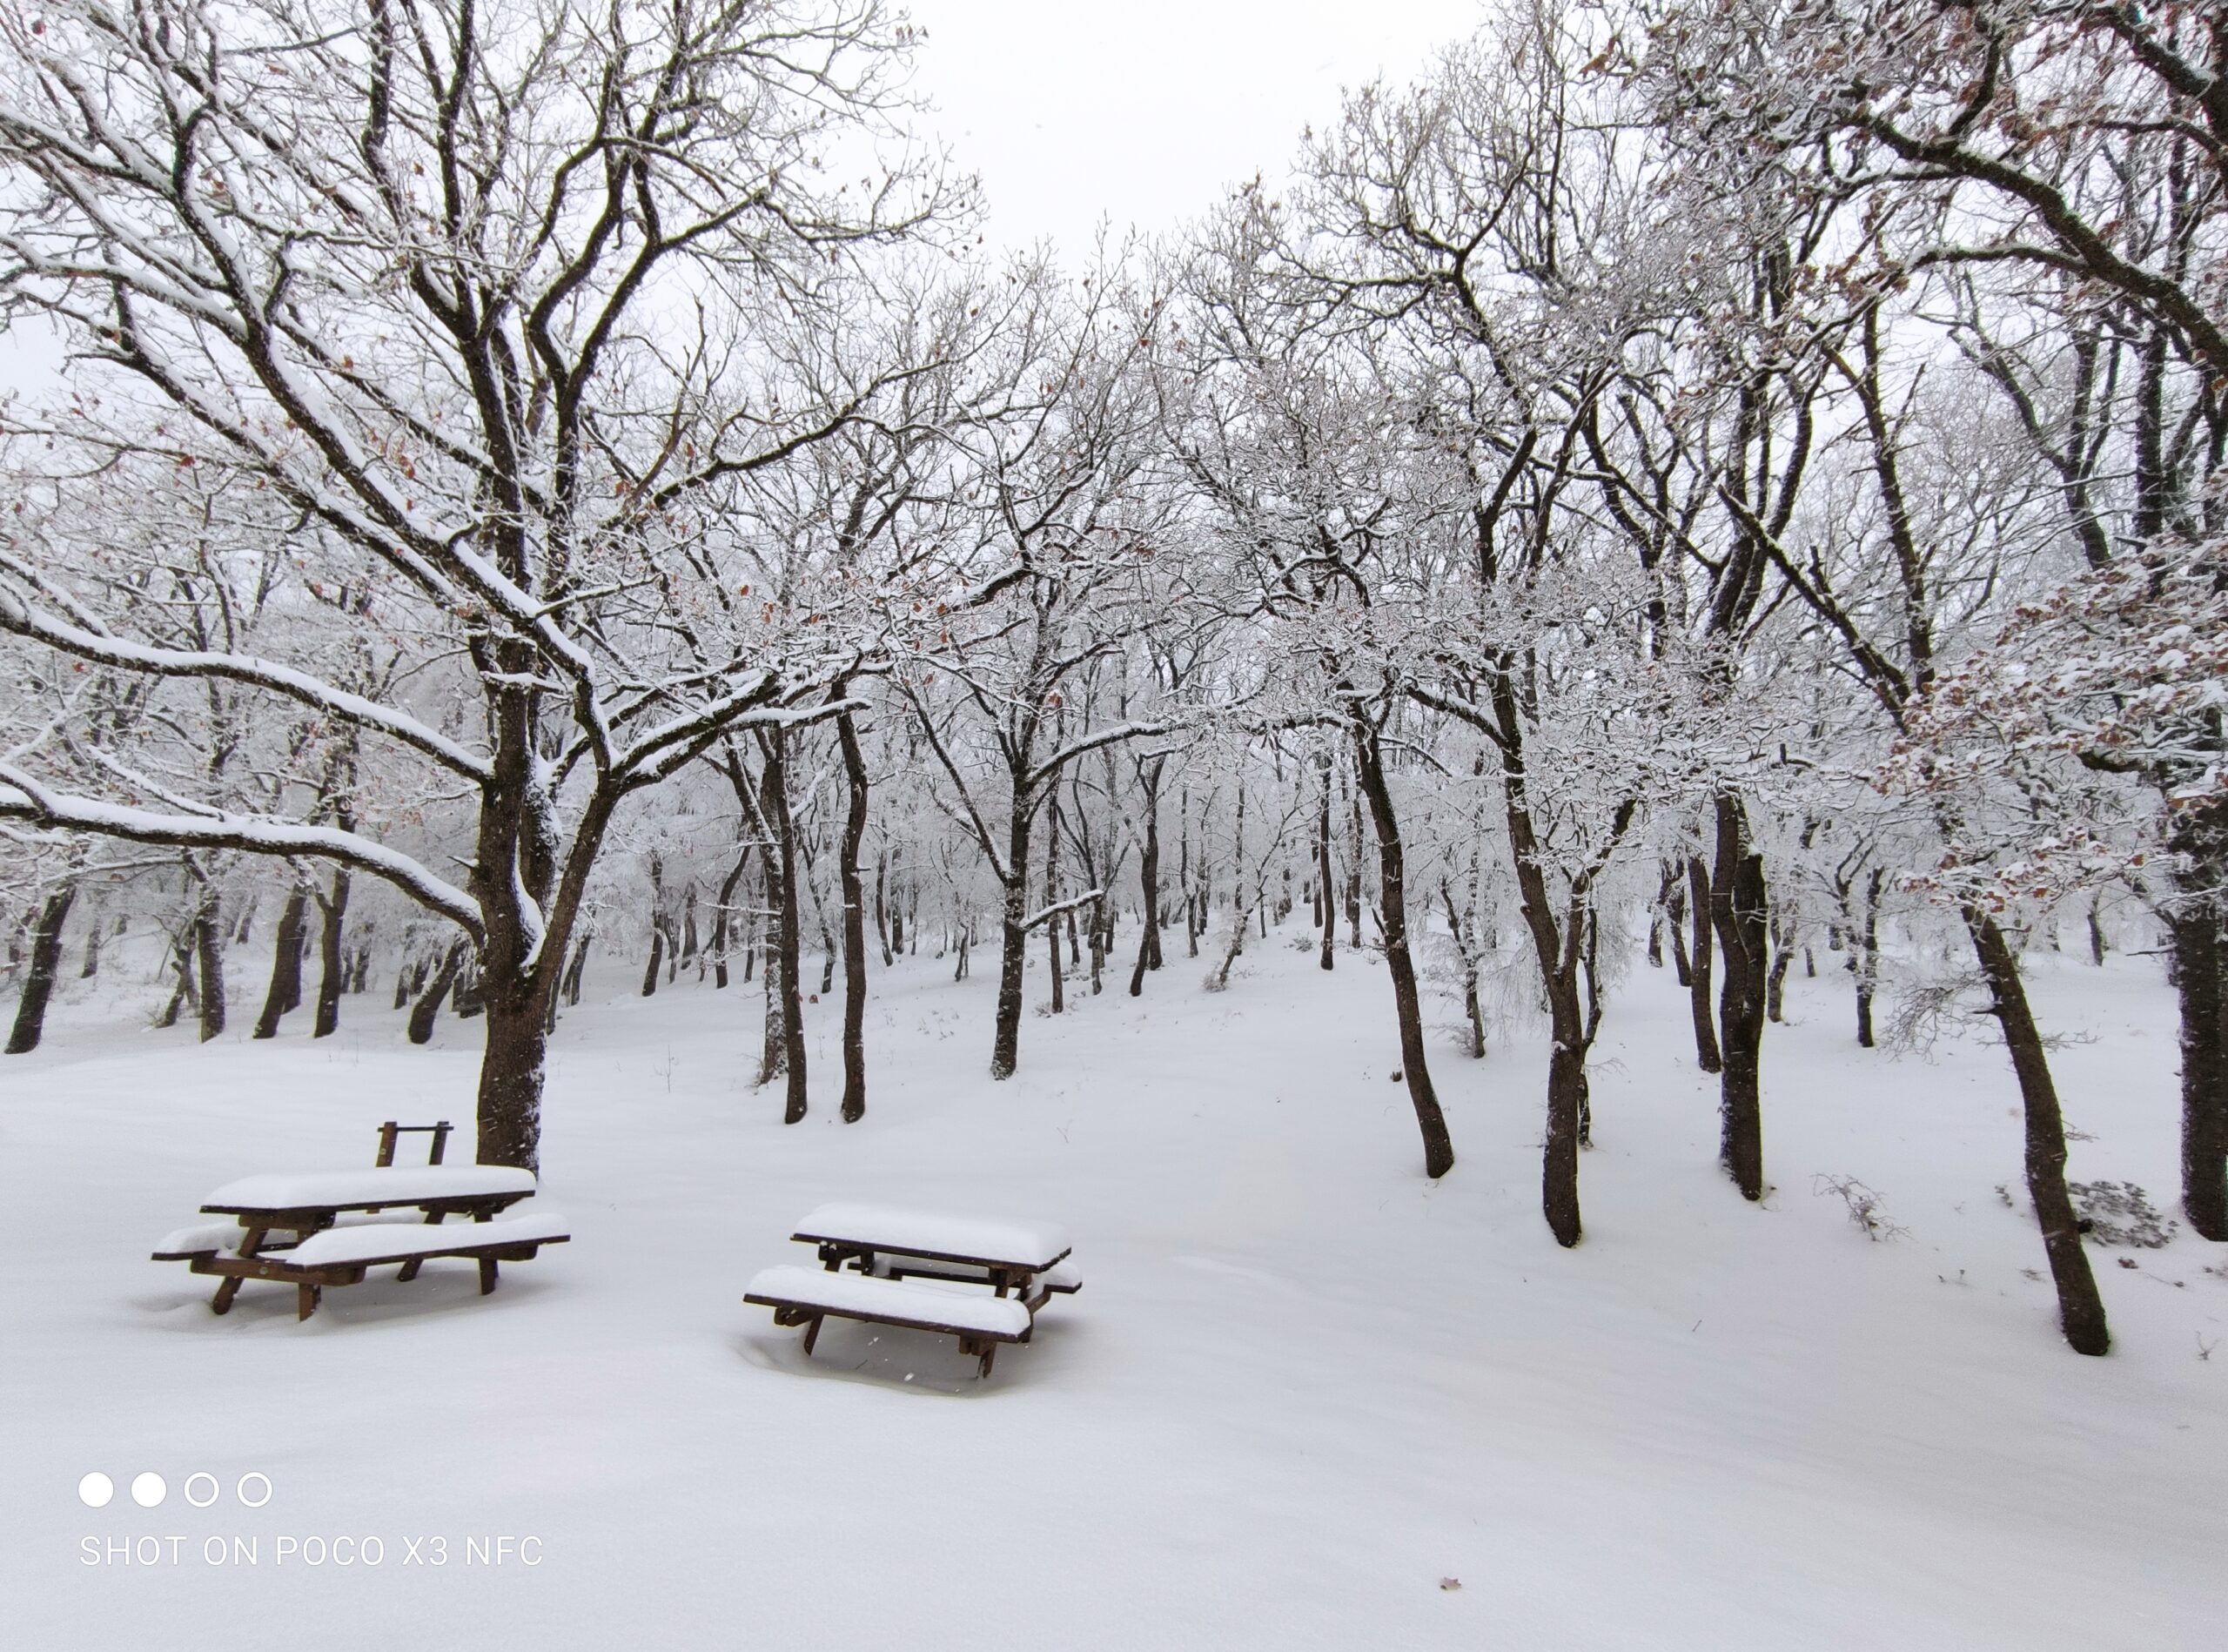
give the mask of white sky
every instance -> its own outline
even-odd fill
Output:
[[[916,59],[916,87],[936,105],[924,126],[950,147],[956,164],[983,178],[993,239],[1019,247],[1048,238],[1072,259],[1085,254],[1103,218],[1117,237],[1131,225],[1151,233],[1169,229],[1210,209],[1231,186],[1259,173],[1274,184],[1284,177],[1305,127],[1335,117],[1342,88],[1414,77],[1437,46],[1468,35],[1480,15],[1482,0],[1134,0],[1090,7],[1058,0],[908,0],[907,10],[928,35]],[[59,366],[59,349],[35,326],[18,326],[0,338],[0,386],[28,386],[50,377]]]
[[[1092,6],[1053,0],[908,0],[907,10],[927,31],[915,83],[937,106],[929,125],[951,147],[961,167],[983,176],[995,238],[1017,245],[1049,237],[1070,256],[1086,250],[1103,215],[1115,229],[1164,230],[1207,210],[1229,186],[1260,173],[1273,184],[1283,177],[1305,127],[1335,117],[1341,87],[1413,77],[1436,46],[1468,35],[1480,17],[1480,0],[1131,0]]]

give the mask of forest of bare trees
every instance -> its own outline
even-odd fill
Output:
[[[1582,1150],[1618,1126],[1593,1111],[1587,1063],[1630,971],[1673,970],[1692,991],[1694,1062],[1717,1078],[1727,1199],[1770,1188],[1773,1030],[1788,972],[1845,976],[1851,1051],[1959,1016],[1990,1027],[2023,1111],[2026,1181],[2068,1343],[2101,1354],[2110,1333],[2065,1179],[2066,1127],[2023,970],[2037,950],[2164,950],[2181,1015],[2182,1211],[2199,1236],[2228,1242],[2228,17],[2216,7],[2081,0],[1512,0],[1413,84],[1366,88],[1312,130],[1287,181],[1245,185],[1184,233],[1071,262],[990,252],[970,187],[916,137],[904,85],[910,30],[878,0],[529,8],[507,0],[60,0],[0,17],[0,285],[7,326],[60,341],[67,365],[0,405],[0,888],[19,1004],[7,1049],[34,1048],[50,998],[129,933],[161,963],[147,1014],[218,1036],[233,1004],[331,1034],[366,1004],[480,1022],[479,1157],[535,1165],[547,1051],[592,957],[626,961],[629,991],[725,993],[743,1069],[795,1119],[871,1108],[863,1008],[898,958],[998,971],[982,1059],[991,1080],[1028,1064],[1031,1004],[1225,988],[1247,947],[1299,944],[1329,970],[1383,965],[1383,1024],[1433,1179],[1460,1170],[1433,1067],[1493,1058],[1500,1025],[1547,1029],[1540,1210],[1561,1245],[1580,1243]],[[842,1071],[809,1071],[802,1004],[841,995]]]

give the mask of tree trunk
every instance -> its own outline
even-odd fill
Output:
[[[1851,944],[1849,966],[1855,974],[1858,1043],[1862,1048],[1875,1048],[1874,1004],[1878,973],[1878,903],[1884,878],[1884,868],[1875,867],[1869,876],[1863,921]]]
[[[1461,969],[1464,1010],[1472,1034],[1472,1055],[1474,1059],[1483,1059],[1487,1052],[1486,1030],[1478,993],[1479,956],[1471,924],[1466,923],[1453,900],[1450,887],[1443,879],[1440,887],[1443,904]],[[1470,874],[1473,889],[1476,885],[1477,863],[1473,855]]]
[[[40,909],[15,1022],[4,1053],[27,1053],[36,1049],[42,1037],[44,1020],[59,968],[64,926],[75,897],[77,886],[74,877],[67,878],[50,893]]]
[[[266,1040],[276,1037],[283,1015],[299,1005],[301,998],[302,954],[310,896],[299,882],[290,888],[274,934],[272,970],[265,1004],[252,1038]]]
[[[1674,864],[1666,867],[1666,880],[1669,891],[1664,906],[1665,925],[1669,937],[1675,977],[1680,987],[1692,991],[1692,965],[1687,943],[1687,912],[1686,876],[1684,870]]]
[[[891,965],[894,957],[889,925],[889,910],[887,896],[888,853],[886,849],[877,857],[875,883],[874,914],[877,940],[886,970]]]
[[[463,970],[469,943],[460,939],[453,944],[428,985],[412,1009],[407,1025],[407,1036],[411,1044],[423,1044],[430,1041],[442,1005]]]
[[[1675,919],[1670,919],[1668,904],[1677,875],[1672,868],[1666,865],[1657,897],[1649,910],[1649,925],[1645,959],[1651,967],[1661,968],[1663,961],[1662,939],[1668,918],[1675,924]]]
[[[1361,927],[1361,875],[1360,870],[1363,836],[1361,799],[1352,801],[1350,815],[1349,862],[1345,889],[1345,902],[1350,935],[1350,946],[1358,952],[1363,944]]]
[[[1712,894],[1709,873],[1698,855],[1688,858],[1688,873],[1692,923],[1692,942],[1688,973],[1692,1017],[1700,1070],[1708,1074],[1721,1071],[1722,1059],[1716,1036],[1710,1002],[1713,974],[1712,921]]]
[[[191,918],[173,939],[171,952],[171,968],[175,977],[174,992],[154,1024],[159,1029],[167,1029],[177,1024],[182,1007],[190,1001],[198,1003],[193,976],[193,950],[196,930],[195,921]]]
[[[2067,1154],[2063,1118],[2043,1046],[2028,1003],[2015,954],[1992,918],[1976,908],[1967,907],[1963,915],[2003,1032],[2023,1101],[2026,1183],[2043,1235],[2058,1300],[2061,1325],[2067,1341],[2077,1353],[2098,1356],[2109,1352],[2110,1338],[2104,1305],[2090,1268],[2064,1178]]]
[[[1158,773],[1145,786],[1144,830],[1140,861],[1141,921],[1139,948],[1129,989],[1130,997],[1140,997],[1145,971],[1162,967],[1157,782]]]
[[[1550,1055],[1547,1091],[1547,1113],[1542,1168],[1542,1212],[1554,1238],[1565,1249],[1577,1245],[1582,1237],[1579,1188],[1579,1152],[1587,1100],[1585,1044],[1582,1034],[1567,1036],[1558,1031]],[[1574,1018],[1574,1009],[1553,1014],[1550,1020],[1558,1026]]]
[[[1317,877],[1320,890],[1319,914],[1321,934],[1318,966],[1327,972],[1334,970],[1336,912],[1332,897],[1333,869],[1331,844],[1332,823],[1331,766],[1327,754],[1319,764],[1321,786],[1317,832],[1318,864]]]
[[[1716,867],[1711,881],[1710,915],[1723,966],[1719,1017],[1722,1038],[1721,1096],[1721,1160],[1745,1199],[1759,1201],[1764,1192],[1761,1138],[1760,1056],[1768,997],[1769,922],[1762,854],[1749,845],[1745,809],[1737,796],[1721,791],[1716,798]]]
[[[2172,975],[2180,1011],[2182,1203],[2193,1231],[2208,1240],[2228,1240],[2228,1064],[2221,1049],[2224,1007],[2222,943],[2219,920],[2209,902],[2193,901],[2173,909],[2167,917]]]
[[[722,883],[718,897],[718,910],[715,917],[712,945],[715,990],[724,989],[729,984],[728,959],[730,939],[740,929],[734,920],[733,900],[748,862],[749,845],[746,843]]]
[[[547,1042],[546,991],[533,985],[540,972],[525,982],[507,982],[483,995],[486,1040],[479,1080],[477,1101],[477,1163],[513,1165],[537,1172],[540,1123]]]
[[[349,976],[343,944],[345,917],[350,895],[350,874],[345,867],[334,870],[331,897],[319,897],[321,921],[319,944],[320,972],[312,1038],[327,1038],[338,1030],[340,997]]]
[[[849,801],[839,863],[842,902],[842,934],[845,976],[842,1033],[844,1085],[839,1114],[846,1123],[862,1118],[866,1106],[866,1082],[863,1048],[863,1022],[868,987],[864,910],[865,897],[860,856],[868,823],[869,798],[868,770],[851,715],[845,713],[837,718],[837,733],[849,785]]]
[[[195,925],[195,948],[199,972],[199,1038],[204,1043],[221,1036],[226,1026],[226,996],[224,980],[219,898],[213,887],[205,883]]]
[[[94,978],[97,972],[104,931],[104,923],[97,913],[94,921],[88,925],[79,976],[80,979]]]
[[[762,1058],[757,1084],[762,1087],[785,1073],[787,1063],[784,1019],[781,1001],[781,972],[777,949],[769,935],[764,950],[762,975]],[[775,862],[769,845],[762,876],[762,903],[769,920],[773,917],[772,906],[777,898],[773,889],[773,874]],[[749,978],[748,971],[757,949],[746,960],[746,981]]]
[[[1011,1077],[1017,1067],[1018,1033],[1022,1017],[1026,939],[1028,856],[1030,845],[1030,819],[1021,799],[1017,795],[1009,829],[1008,863],[1013,875],[1003,885],[1001,919],[1001,972],[995,1014],[994,1046],[990,1075],[997,1081]]]
[[[1050,1006],[1052,1015],[1064,1013],[1064,980],[1059,918],[1056,917],[1047,921]],[[1061,823],[1057,802],[1053,803],[1048,823],[1044,890],[1044,899],[1047,908],[1056,903],[1058,897],[1058,848]]]
[[[1424,1143],[1426,1175],[1434,1179],[1446,1174],[1455,1162],[1450,1136],[1429,1075],[1417,979],[1407,942],[1404,850],[1393,808],[1383,772],[1377,729],[1359,722],[1353,727],[1357,764],[1378,837],[1386,957],[1392,984],[1405,1077]]]
[[[1774,1024],[1784,1024],[1784,983],[1795,954],[1796,930],[1791,920],[1784,922],[1775,914],[1772,957],[1766,995],[1766,1018]]]
[[[778,970],[769,959],[769,971],[779,976],[779,1004],[786,1083],[784,1124],[801,1122],[807,1115],[806,1051],[802,1023],[801,959],[796,871],[796,836],[787,794],[786,732],[778,723],[764,739],[766,759],[760,790],[762,803],[775,834],[778,864],[777,923]]]
[[[917,894],[912,894],[903,876],[903,848],[900,844],[891,854],[893,867],[899,875],[890,911],[889,950],[893,956],[905,956],[908,951],[907,933],[909,925],[913,933],[912,946],[917,949]],[[914,903],[909,911],[909,893]]]
[[[571,960],[567,969],[561,986],[567,1005],[576,1007],[579,1003],[585,963],[590,946],[591,936],[583,932],[574,944]]]

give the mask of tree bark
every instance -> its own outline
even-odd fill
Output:
[[[1141,766],[1140,777],[1144,788],[1144,829],[1140,858],[1140,889],[1142,917],[1138,950],[1129,988],[1130,997],[1140,997],[1145,971],[1162,968],[1159,871],[1159,843],[1158,829],[1158,791],[1159,765],[1157,761],[1149,779]]]
[[[93,921],[87,927],[84,952],[79,976],[80,979],[94,978],[97,973],[104,927],[101,916],[97,912]]]
[[[1990,916],[1969,905],[1963,915],[2005,1038],[2023,1101],[2026,1182],[2039,1225],[2058,1299],[2061,1326],[2067,1342],[2079,1353],[2099,1356],[2110,1351],[2110,1338],[2104,1305],[2089,1262],[2064,1173],[2067,1152],[2062,1112],[2043,1044],[2026,997],[2016,955]]]
[[[1318,967],[1328,972],[1334,970],[1336,911],[1333,898],[1333,867],[1331,846],[1332,823],[1331,762],[1326,753],[1319,762],[1321,793],[1319,801],[1317,836],[1318,861],[1317,876],[1320,893],[1319,913],[1321,933]]]
[[[761,798],[775,840],[779,890],[776,895],[778,968],[769,962],[780,979],[778,997],[786,1083],[784,1124],[801,1122],[807,1115],[806,1051],[802,1024],[801,964],[796,873],[796,836],[787,794],[786,732],[778,723],[763,739],[766,758],[760,789]]]
[[[718,897],[718,910],[715,917],[712,945],[715,985],[716,991],[729,984],[728,959],[730,939],[740,928],[734,922],[732,903],[748,862],[749,845],[746,843],[721,884]]]
[[[1579,1193],[1579,1154],[1582,1123],[1587,1112],[1587,1079],[1584,1046],[1557,1036],[1550,1053],[1546,1134],[1543,1145],[1542,1213],[1559,1245],[1567,1249],[1577,1245],[1583,1236]]]
[[[1851,938],[1849,966],[1855,977],[1858,1043],[1862,1048],[1875,1048],[1874,1004],[1878,973],[1878,903],[1884,878],[1884,869],[1875,867],[1869,876],[1863,918],[1856,936]]]
[[[440,1009],[464,968],[469,943],[460,939],[453,944],[431,981],[413,1007],[407,1025],[407,1036],[411,1043],[422,1045],[431,1040]]]
[[[1722,1038],[1721,1098],[1721,1159],[1747,1200],[1760,1200],[1764,1192],[1761,1138],[1760,1054],[1766,1015],[1768,973],[1769,919],[1762,855],[1749,844],[1745,809],[1736,795],[1721,791],[1716,799],[1716,866],[1711,881],[1710,917],[1724,968],[1718,1014]]]
[[[990,1077],[997,1081],[1010,1078],[1017,1067],[1018,1033],[1023,1012],[1027,917],[1027,869],[1031,836],[1029,813],[1017,789],[1009,829],[1008,859],[1013,875],[1003,883],[1001,917],[1001,971],[996,1010]]]
[[[1699,1069],[1707,1073],[1717,1074],[1722,1070],[1722,1058],[1716,1036],[1710,999],[1713,982],[1712,906],[1711,875],[1698,855],[1688,858],[1688,875],[1692,925],[1692,941],[1688,978]]]
[[[194,981],[194,944],[197,930],[195,920],[190,917],[183,929],[173,937],[170,965],[176,979],[172,995],[155,1022],[158,1030],[175,1026],[183,1006],[191,1000],[198,1009],[198,992]]]
[[[1064,977],[1061,950],[1061,925],[1057,917],[1047,922],[1050,1009],[1054,1016],[1064,1012]],[[1061,827],[1060,811],[1056,801],[1051,806],[1046,840],[1044,892],[1045,903],[1048,908],[1058,901],[1058,847]]]
[[[1355,798],[1350,810],[1349,862],[1345,888],[1345,903],[1349,929],[1351,948],[1359,951],[1363,944],[1361,925],[1361,862],[1363,835],[1361,800]]]
[[[272,970],[264,1006],[252,1037],[256,1039],[275,1038],[283,1015],[299,1005],[301,998],[301,967],[310,894],[299,882],[290,888],[274,934]]]
[[[537,975],[493,983],[483,997],[486,1038],[477,1094],[477,1162],[536,1169],[547,1042],[546,988],[536,987]]]
[[[842,901],[842,935],[845,977],[842,1032],[844,1084],[839,1115],[846,1123],[862,1118],[866,1108],[866,1081],[863,1047],[863,1022],[868,987],[864,912],[865,897],[860,856],[869,818],[869,783],[866,764],[851,715],[846,713],[837,718],[837,733],[849,786],[849,801],[839,864]]]
[[[2194,1232],[2211,1241],[2228,1240],[2228,1062],[2224,1061],[2221,1038],[2224,1013],[2223,950],[2219,919],[2208,901],[2172,909],[2167,918],[2173,979],[2180,1011],[2182,1204]]]
[[[227,1008],[223,967],[223,943],[218,897],[213,886],[204,883],[195,923],[195,952],[199,971],[199,1038],[205,1043],[218,1038],[225,1030]]]
[[[319,944],[320,971],[312,1038],[326,1038],[336,1032],[339,1024],[339,1001],[349,975],[343,947],[345,917],[350,894],[350,874],[345,867],[334,870],[331,896],[319,896],[321,920]]]
[[[1386,957],[1392,984],[1405,1078],[1424,1142],[1426,1174],[1433,1180],[1447,1173],[1455,1161],[1449,1132],[1428,1071],[1417,978],[1407,941],[1404,851],[1397,818],[1383,772],[1378,730],[1366,722],[1356,722],[1353,732],[1358,768],[1378,837]]]
[[[27,970],[19,997],[17,1011],[4,1053],[29,1053],[37,1048],[43,1034],[44,1020],[59,968],[64,926],[77,890],[76,879],[70,876],[49,893],[39,910]]]

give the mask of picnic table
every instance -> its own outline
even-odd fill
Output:
[[[565,1242],[569,1237],[564,1219],[551,1211],[509,1214],[511,1207],[534,1196],[538,1186],[533,1172],[511,1166],[391,1164],[396,1125],[382,1127],[380,1163],[371,1168],[248,1176],[215,1189],[199,1206],[204,1214],[232,1217],[234,1224],[197,1225],[167,1235],[153,1252],[156,1260],[187,1260],[192,1272],[222,1279],[210,1306],[217,1314],[227,1313],[242,1283],[250,1279],[293,1284],[298,1289],[298,1318],[308,1319],[325,1286],[359,1282],[370,1266],[399,1262],[400,1280],[414,1279],[425,1260],[450,1256],[478,1262],[483,1295],[495,1288],[499,1261],[531,1259],[542,1244]],[[439,1232],[450,1216],[469,1217],[473,1226]]]
[[[1054,1225],[846,1202],[820,1205],[797,1223],[791,1238],[815,1246],[822,1273],[789,1264],[763,1270],[751,1280],[745,1301],[774,1308],[777,1325],[806,1326],[802,1350],[809,1358],[824,1317],[837,1317],[955,1335],[963,1353],[978,1357],[978,1374],[987,1378],[998,1345],[1030,1340],[1036,1313],[1053,1294],[1079,1292],[1082,1280],[1067,1264],[1073,1243],[1066,1231]]]

